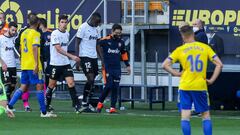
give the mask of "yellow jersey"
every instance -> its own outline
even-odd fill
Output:
[[[42,67],[40,59],[40,33],[33,29],[29,29],[29,28],[25,30],[24,30],[21,36],[20,42],[21,48],[21,69],[24,70],[34,70],[35,66],[35,62],[33,52],[33,46],[38,46],[38,60],[39,70],[42,70]]]
[[[215,52],[207,45],[203,43],[198,42],[194,42],[192,43],[187,43],[179,47],[175,50],[172,53],[169,57],[172,61],[172,63],[179,62],[183,68],[183,69],[180,81],[179,88],[180,90],[193,91],[206,91],[207,89],[206,75],[207,69],[208,60],[213,61],[213,60],[216,56]]]

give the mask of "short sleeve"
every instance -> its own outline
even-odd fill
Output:
[[[215,57],[217,57],[216,53],[211,49],[213,48],[208,47],[208,52],[207,50],[208,55],[208,59],[211,61],[213,61]]]
[[[96,31],[97,29],[97,36],[99,40],[101,37],[100,27],[97,27]]]
[[[120,43],[121,45],[121,53],[123,53],[127,52],[127,50],[125,44],[123,40],[122,39]]]
[[[177,63],[175,62],[179,61],[179,48],[178,48],[172,52],[168,58],[173,62],[171,63]]]
[[[84,36],[84,30],[85,32],[83,25],[81,25],[78,30],[76,34],[76,37],[81,38],[85,37]]]
[[[33,39],[32,45],[40,45],[40,33],[36,33],[34,35],[33,33],[32,41]]]
[[[58,37],[56,33],[55,35],[54,31],[51,35],[51,44],[53,45],[60,44],[59,38]]]

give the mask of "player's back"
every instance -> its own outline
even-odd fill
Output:
[[[21,36],[20,42],[21,46],[21,69],[24,70],[33,70],[35,67],[35,62],[33,52],[33,46],[39,46],[40,44],[40,33],[33,29],[32,29],[29,28],[24,31],[23,32]],[[42,68],[40,60],[40,48],[38,48],[38,59],[39,69],[41,70]]]
[[[181,46],[176,49],[172,56],[175,57],[175,60],[178,60],[183,68],[183,71],[180,82],[180,89],[185,90],[196,90],[198,91],[207,90],[206,75],[208,60],[208,59],[211,60],[216,56],[212,49],[207,45],[199,42],[195,42],[191,43],[188,43]]]

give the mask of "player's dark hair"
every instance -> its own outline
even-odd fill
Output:
[[[27,16],[27,19],[29,19],[33,16],[37,16],[37,14],[35,13],[31,13],[33,12],[29,13]]]
[[[39,19],[35,13],[30,13],[29,15],[28,13],[28,18],[30,26],[31,25],[37,25],[39,23]]]
[[[47,23],[46,19],[42,18],[39,18],[39,20],[40,24],[42,24],[46,29],[47,27]]]
[[[96,12],[94,12],[91,17],[92,22],[94,19],[95,23],[101,23],[101,17],[100,13]]]
[[[9,28],[13,27],[18,28],[18,26],[16,22],[10,22],[8,26]]]
[[[118,24],[114,24],[112,27],[112,31],[114,31],[118,29],[118,30],[122,30],[122,26]]]
[[[61,20],[68,20],[68,16],[66,15],[60,15],[58,19],[59,23]]]
[[[100,13],[96,12],[94,12],[91,17],[94,18],[101,19],[101,17]]]
[[[181,34],[185,36],[189,36],[194,34],[193,29],[193,27],[189,25],[185,25],[179,28]]]

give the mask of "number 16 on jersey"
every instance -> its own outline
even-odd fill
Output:
[[[203,62],[204,61],[200,60],[200,56],[202,55],[198,54],[195,58],[193,55],[189,55],[187,58],[187,59],[190,63],[191,67],[191,72],[201,72],[203,69]]]

